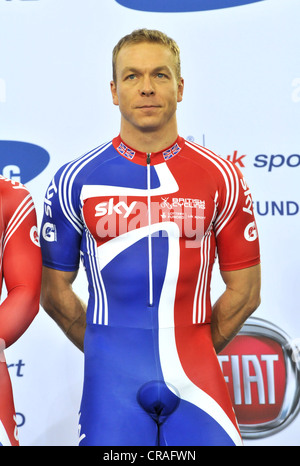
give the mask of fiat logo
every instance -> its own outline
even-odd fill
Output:
[[[276,326],[264,320],[256,318],[249,318],[239,333],[225,348],[218,356],[219,361],[226,381],[239,425],[242,437],[250,439],[266,437],[273,434],[286,427],[298,414],[300,406],[300,364],[298,340],[291,340],[288,335]]]

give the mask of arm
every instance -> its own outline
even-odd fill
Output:
[[[69,184],[73,168],[72,162],[61,167],[55,175],[47,189],[44,204],[44,213],[42,221],[40,238],[43,261],[43,267],[41,297],[41,304],[50,317],[55,321],[65,334],[79,349],[83,351],[83,344],[86,322],[86,306],[74,292],[72,286],[79,270],[80,252],[83,226],[81,217],[80,188],[75,179]]]
[[[214,223],[219,263],[221,274],[226,286],[226,290],[214,305],[212,312],[212,333],[213,343],[217,353],[221,351],[232,338],[237,334],[247,318],[253,313],[260,303],[260,288],[261,284],[260,269],[260,250],[258,233],[253,210],[253,203],[251,193],[245,179],[239,169],[227,160],[223,165],[231,176],[224,176],[224,180],[219,180],[218,215]]]
[[[3,216],[6,227],[4,231],[2,264],[3,268],[3,274],[7,291],[7,296],[0,306],[0,341],[2,349],[6,348],[18,340],[28,327],[38,312],[41,281],[41,252],[38,242],[36,222],[36,215],[32,199],[26,189],[21,187],[14,191],[9,182],[7,182],[7,189],[3,203]],[[0,276],[1,274],[1,259],[0,261]],[[21,212],[19,216],[14,212]],[[19,203],[23,208],[18,208]]]
[[[222,277],[226,285],[226,290],[217,301],[213,307],[212,314],[211,329],[213,342],[216,352],[219,353],[238,332],[246,320],[257,308],[260,303],[260,287],[261,281],[260,264],[249,268],[233,271],[221,272]]]
[[[83,346],[86,323],[86,306],[74,292],[72,288],[72,284],[77,276],[78,271],[70,272],[66,272],[45,267],[43,267],[41,299],[42,306],[49,315],[59,326],[70,340],[83,352]]]

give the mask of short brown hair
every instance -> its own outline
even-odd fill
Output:
[[[166,46],[173,54],[175,59],[176,75],[178,81],[181,77],[180,49],[177,44],[173,39],[169,37],[164,33],[160,31],[156,30],[150,30],[145,28],[136,30],[120,39],[116,45],[113,50],[112,58],[113,80],[116,83],[116,62],[117,56],[122,47],[126,45],[131,45],[140,43],[144,42],[157,43]]]

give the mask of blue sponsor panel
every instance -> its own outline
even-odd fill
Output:
[[[47,166],[50,159],[50,155],[46,150],[39,146],[31,143],[15,141],[0,141],[0,174],[8,178],[25,184],[39,175]]]
[[[115,0],[121,5],[136,10],[154,12],[181,12],[202,11],[227,8],[256,3],[263,0],[184,0],[186,1],[178,0]]]

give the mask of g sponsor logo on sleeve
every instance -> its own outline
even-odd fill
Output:
[[[246,240],[250,242],[255,241],[258,237],[258,235],[255,221],[254,221],[250,223],[249,223],[245,229],[244,232],[244,236]]]
[[[56,225],[52,223],[46,222],[43,227],[42,231],[42,235],[44,239],[48,242],[56,242],[57,240],[57,236]]]
[[[37,246],[39,247],[40,245],[39,239],[38,230],[36,226],[33,226],[30,231],[30,238],[33,243]]]

